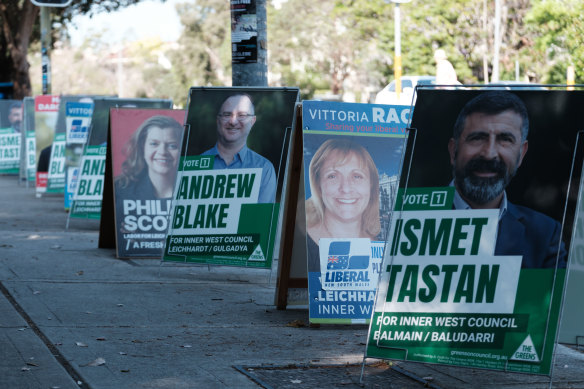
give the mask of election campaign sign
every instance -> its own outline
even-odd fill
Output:
[[[56,133],[53,142],[49,165],[49,169],[47,179],[47,193],[61,193],[64,191],[65,181],[65,147],[66,145],[65,134],[61,132],[62,133]]]
[[[109,108],[124,107],[137,108],[171,108],[173,103],[169,100],[147,99],[126,99],[110,97],[96,97],[93,102],[94,104],[88,139],[80,163],[80,169],[69,217],[77,218],[100,219],[101,213],[107,146],[107,138],[109,122]]]
[[[265,268],[271,268],[284,172],[289,131],[299,93],[298,88],[190,88],[186,123],[187,127],[172,205],[171,217],[163,261],[202,263]]]
[[[410,107],[312,101],[304,101],[302,105],[306,210],[307,252],[309,303],[309,318],[312,323],[368,323],[371,316],[379,276],[381,272],[381,263],[393,200],[395,199],[403,151],[405,146],[406,128],[410,118]]]
[[[47,191],[49,166],[55,132],[56,124],[60,101],[60,96],[45,95],[35,96],[35,124],[36,156],[37,165],[36,174],[36,189],[38,195]]]
[[[64,95],[60,97],[59,111],[58,111],[52,149],[50,156],[47,181],[47,193],[64,193],[66,184],[66,151],[68,140],[67,136],[69,135],[67,127],[67,105],[74,102],[82,102],[91,103],[93,99],[89,96],[83,95]]]
[[[142,257],[161,257],[167,230],[172,198],[178,167],[183,136],[183,124],[186,110],[120,108],[111,110],[110,117],[113,174],[114,178],[115,227],[116,233],[116,253],[119,258]]]
[[[21,137],[21,131],[23,115],[22,101],[18,100],[0,100],[0,174],[18,174],[20,165]]]
[[[537,374],[550,374],[572,235],[577,196],[566,196],[579,190],[583,156],[577,134],[582,129],[576,107],[584,102],[584,94],[553,91],[454,90],[421,89],[417,97],[396,206],[382,264],[382,272],[369,332],[366,356]]]
[[[85,102],[70,101],[65,103],[65,124],[66,128],[65,159],[65,209],[68,210],[71,206],[73,195],[76,191],[79,173],[80,162],[88,136],[93,110],[93,99]]]
[[[23,100],[23,118],[21,130],[21,145],[20,178],[28,183],[36,181],[36,147],[35,124],[35,105],[33,97],[25,97]]]

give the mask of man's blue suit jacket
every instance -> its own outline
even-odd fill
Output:
[[[561,227],[560,223],[549,217],[526,207],[515,205],[508,202],[506,211],[499,223],[499,227],[495,251],[495,255],[523,255],[522,268],[551,268],[555,267],[559,246],[560,250],[558,267],[566,267],[567,252],[560,235]]]

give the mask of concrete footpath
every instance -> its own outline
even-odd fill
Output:
[[[277,262],[272,272],[265,270],[168,264],[156,259],[118,260],[113,249],[97,249],[99,220],[71,219],[68,230],[62,195],[47,195],[36,199],[35,191],[11,176],[0,176],[0,388],[362,388],[584,388],[584,354],[573,347],[558,345],[553,381],[546,377],[413,363],[366,360],[363,383],[359,383],[367,332],[366,325],[308,327],[308,310],[276,310],[274,304]]]

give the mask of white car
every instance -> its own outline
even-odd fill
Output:
[[[414,103],[413,99],[414,89],[417,85],[435,85],[436,76],[425,75],[420,76],[401,76],[401,84],[402,90],[398,100],[395,87],[395,80],[393,81],[376,94],[375,104],[404,105],[410,105]]]

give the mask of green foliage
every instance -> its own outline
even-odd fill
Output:
[[[268,58],[269,83],[275,86],[299,86],[304,100],[324,91],[349,99],[352,94],[358,101],[370,101],[370,97],[393,79],[395,42],[394,31],[395,5],[385,0],[287,0],[277,9],[267,0]],[[229,2],[225,0],[186,0],[178,8],[184,30],[176,46],[171,48],[158,42],[132,44],[126,56],[139,59],[124,65],[128,83],[139,83],[131,92],[143,96],[172,98],[178,106],[185,107],[189,86],[231,86],[231,47]],[[434,51],[439,48],[445,50],[457,73],[459,81],[466,83],[483,83],[485,69],[491,78],[494,41],[493,23],[495,2],[491,0],[443,0],[425,1],[414,0],[400,5],[401,19],[402,75],[435,74]],[[584,2],[580,0],[502,0],[501,24],[500,79],[515,79],[515,68],[519,65],[521,80],[534,82],[565,83],[567,66],[575,66],[577,83],[584,83]],[[54,83],[61,79],[74,86],[75,91],[116,91],[116,68],[110,63],[102,65],[79,50],[62,54],[68,61],[85,63],[76,75],[70,71],[58,72],[57,59],[53,56]],[[135,3],[141,0],[77,0],[65,9],[54,9],[51,15],[56,36],[63,36],[63,29],[75,14],[114,10]],[[28,61],[15,62],[13,56],[21,53],[8,51],[6,34],[0,36],[0,72],[5,78],[17,80],[26,87],[29,65],[38,66],[39,58],[28,55]],[[0,19],[15,36],[29,0],[3,1],[0,5]],[[89,39],[84,46],[96,53],[104,50],[97,39]],[[38,16],[30,33],[31,43],[38,41],[39,33]],[[170,61],[172,67],[159,65],[161,56]]]
[[[31,95],[32,90],[29,73],[28,52],[30,44],[40,41],[40,32],[39,7],[35,6],[30,0],[3,0],[0,4],[0,23],[2,27],[0,35],[0,81],[12,81],[14,85],[14,97],[18,99]],[[139,0],[85,0],[81,1],[74,1],[69,7],[51,7],[49,16],[52,27],[51,32],[55,38],[63,35],[63,28],[71,19],[73,15],[106,11],[111,11],[139,2]],[[52,39],[53,43],[58,39]]]
[[[197,2],[182,3],[177,8],[184,29],[178,42],[178,47],[167,53],[172,64],[172,68],[165,78],[166,83],[163,88],[171,92],[174,103],[185,107],[189,87],[194,86],[220,86],[231,85],[231,52],[230,17],[229,2],[222,0],[197,0]]]
[[[526,24],[534,42],[534,52],[544,72],[543,81],[549,83],[565,83],[567,67],[572,64],[575,68],[576,83],[584,83],[584,47],[581,40],[584,35],[584,3],[579,0],[565,0],[559,1],[543,0],[535,3],[526,17]]]
[[[341,95],[347,89],[358,90],[369,84],[370,79],[368,69],[379,60],[375,41],[365,42],[361,40],[360,31],[354,28],[349,9],[333,0],[324,0],[316,3],[310,0],[289,0],[281,5],[281,9],[268,8],[268,36],[270,43],[269,65],[272,76],[280,85],[296,85],[292,82],[300,82],[303,96],[310,96],[324,84],[335,95]],[[307,86],[306,81],[317,82]]]

